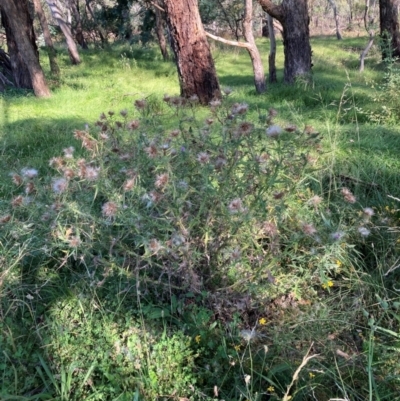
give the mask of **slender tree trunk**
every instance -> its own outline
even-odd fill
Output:
[[[167,43],[164,32],[165,28],[164,18],[163,13],[157,4],[154,8],[156,22],[156,26],[155,28],[161,53],[162,53],[163,59],[165,61],[169,60],[168,48]]]
[[[77,47],[72,35],[71,29],[69,24],[64,19],[56,1],[57,0],[45,0],[48,5],[55,20],[56,20],[66,39],[69,54],[72,64],[80,64],[80,59]]]
[[[187,98],[196,94],[202,104],[208,104],[211,100],[221,97],[220,89],[213,60],[210,49],[200,17],[197,0],[164,0],[164,7],[171,36],[173,48],[176,60],[182,96]]]
[[[50,67],[51,71],[55,76],[59,76],[60,70],[58,65],[56,51],[53,44],[47,20],[43,11],[42,6],[40,0],[33,0],[36,13],[39,19],[42,29],[45,42],[46,48],[49,58]]]
[[[398,9],[399,4],[398,0],[379,0],[380,14],[380,30],[381,38],[388,39],[388,44],[383,46],[382,51],[382,58],[384,59],[396,57],[400,57],[400,34],[399,30]]]
[[[273,17],[268,14],[267,15],[268,27],[270,42],[269,62],[269,83],[273,83],[277,82],[276,67],[275,58],[276,60],[276,41],[274,28],[273,21]]]
[[[284,80],[288,83],[293,83],[297,77],[303,76],[308,76],[311,72],[312,65],[311,58],[311,49],[309,37],[309,20],[307,0],[283,0],[279,6],[270,0],[258,0],[264,11],[280,22],[283,28],[283,39],[285,59],[284,64]]]
[[[91,8],[90,4],[90,0],[86,0],[86,8],[91,16],[99,34],[100,38],[101,41],[103,46],[107,43],[107,35],[106,33],[98,22]]]
[[[88,46],[84,37],[83,32],[81,18],[78,8],[75,2],[75,0],[69,0],[69,6],[75,20],[75,37],[77,41],[82,48],[82,49],[87,50]]]
[[[336,29],[336,35],[338,40],[341,40],[342,38],[340,31],[339,16],[337,12],[337,8],[336,4],[334,0],[328,0],[328,1],[331,6],[333,10],[334,17]]]
[[[45,79],[44,74],[39,62],[39,56],[35,42],[32,19],[29,13],[28,4],[27,0],[2,0],[1,6],[2,22],[6,29],[7,44],[10,54],[10,59],[13,72],[14,81],[17,87],[24,88],[32,88],[36,96],[41,97],[50,97],[50,92]]]
[[[254,78],[254,81],[257,93],[262,93],[266,91],[266,87],[264,70],[260,54],[256,45],[253,33],[252,15],[253,13],[253,0],[244,0],[244,4],[245,10],[243,21],[243,31],[245,39],[249,46],[247,48],[252,62]]]

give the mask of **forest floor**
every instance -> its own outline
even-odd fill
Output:
[[[222,102],[203,107],[180,100],[177,72],[173,62],[163,62],[157,48],[115,44],[106,49],[91,49],[83,53],[80,66],[70,66],[67,52],[60,48],[61,77],[48,76],[53,96],[48,99],[37,99],[27,91],[10,90],[0,96],[0,398],[6,400],[320,400],[398,400],[400,388],[400,299],[398,286],[400,251],[400,99],[398,92],[400,69],[396,61],[381,61],[378,47],[371,50],[363,73],[359,73],[359,56],[368,38],[313,37],[313,75],[290,86],[283,84],[283,47],[278,40],[278,84],[269,84],[266,94],[256,95],[249,56],[243,49],[211,44],[224,97]],[[268,40],[257,40],[267,70]],[[41,53],[44,69],[48,69],[45,53]]]

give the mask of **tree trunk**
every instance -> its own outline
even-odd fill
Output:
[[[80,59],[76,44],[73,38],[70,26],[64,19],[56,1],[57,0],[46,0],[54,19],[56,20],[66,39],[68,49],[70,58],[72,64],[80,64]]]
[[[75,37],[77,41],[82,48],[82,49],[87,50],[88,46],[84,37],[83,32],[81,19],[79,11],[75,2],[75,0],[69,0],[69,6],[75,20]]]
[[[280,5],[275,4],[270,0],[257,0],[265,11],[274,18],[281,22],[283,29],[283,39],[285,59],[284,66],[284,81],[288,83],[293,83],[297,77],[307,77],[311,72],[312,65],[311,60],[311,49],[309,37],[309,20],[307,0],[283,0]]]
[[[247,48],[252,62],[254,78],[254,81],[257,93],[262,93],[266,91],[266,87],[264,70],[260,54],[257,47],[254,39],[252,22],[253,4],[253,0],[244,0],[244,4],[245,10],[243,21],[243,31],[245,39],[249,46]]]
[[[33,0],[36,13],[39,19],[42,29],[46,47],[47,53],[48,53],[51,72],[56,76],[59,76],[60,70],[57,61],[57,57],[55,48],[54,48],[47,20],[43,11],[42,6],[40,0]]]
[[[168,48],[166,39],[164,34],[164,30],[165,26],[163,13],[157,4],[154,7],[156,27],[155,28],[161,53],[162,53],[163,59],[165,61],[169,60]]]
[[[39,62],[39,56],[35,41],[32,19],[29,13],[28,4],[27,0],[2,0],[1,6],[2,22],[6,30],[7,44],[9,52],[14,82],[17,87],[33,89],[36,96],[41,97],[50,97],[50,91],[45,80],[44,74]]]
[[[337,12],[337,8],[336,4],[334,0],[328,0],[328,2],[331,6],[333,10],[335,23],[336,29],[336,35],[338,40],[341,40],[342,38],[340,31],[339,22],[339,16]]]
[[[380,33],[382,39],[386,39],[387,41],[382,48],[382,59],[389,59],[395,57],[400,57],[400,37],[398,15],[398,0],[379,0],[380,14]]]
[[[201,104],[208,104],[211,100],[221,97],[220,89],[213,60],[210,49],[200,17],[197,0],[164,0],[164,7],[171,36],[174,54],[175,54],[182,96],[187,97],[197,95]]]
[[[99,34],[100,38],[101,41],[103,46],[107,43],[107,35],[106,33],[98,22],[91,8],[90,4],[90,0],[86,0],[86,8],[91,16]]]
[[[269,64],[269,83],[273,83],[277,82],[276,69],[275,58],[276,60],[276,41],[274,28],[273,23],[273,17],[268,14],[267,13],[268,29],[269,31],[270,45],[269,60],[268,58]]]

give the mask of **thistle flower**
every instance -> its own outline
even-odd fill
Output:
[[[25,192],[27,195],[35,193],[36,191],[35,184],[34,186],[33,182],[28,182],[25,188]]]
[[[73,170],[70,168],[66,168],[63,170],[63,174],[65,178],[69,180],[73,178],[74,178],[75,174],[74,170]]]
[[[164,173],[156,176],[155,187],[158,188],[163,188],[167,185],[169,178],[168,173]]]
[[[243,203],[241,199],[240,198],[236,198],[229,203],[228,208],[230,212],[230,213],[234,214],[245,211],[245,208],[243,207]]]
[[[248,104],[244,103],[236,103],[232,106],[231,111],[233,115],[239,114],[237,115],[242,115],[247,113],[249,107]]]
[[[68,183],[68,181],[64,178],[57,178],[59,179],[55,179],[52,184],[52,189],[54,193],[59,194],[63,193],[67,189]]]
[[[197,155],[197,159],[201,164],[205,164],[209,162],[210,158],[208,154],[209,153],[203,152],[201,152]]]
[[[158,152],[156,145],[153,143],[151,143],[150,146],[145,148],[144,150],[150,158],[155,158],[157,156]]]
[[[137,129],[140,125],[140,121],[138,120],[134,120],[130,121],[127,125],[127,126],[129,130],[133,130]]]
[[[124,191],[128,191],[132,189],[134,187],[135,183],[135,178],[130,178],[132,179],[128,179],[124,184],[123,187]]]
[[[149,250],[150,250],[152,254],[156,254],[162,249],[162,245],[160,243],[157,239],[151,239],[149,242]]]
[[[69,147],[64,149],[63,150],[65,158],[73,158],[73,154],[75,150],[76,149],[72,146]]]
[[[145,109],[147,105],[147,101],[144,99],[139,99],[134,102],[135,107],[140,111],[140,110],[144,110]]]
[[[90,181],[94,181],[98,179],[100,169],[101,168],[97,167],[86,166],[84,177],[85,178]]]
[[[10,221],[11,219],[11,215],[9,214],[1,216],[0,217],[0,224],[4,224]]]
[[[276,224],[273,222],[267,221],[263,223],[262,228],[264,234],[272,238],[276,237],[278,233],[278,230]]]
[[[61,157],[52,157],[49,162],[49,166],[59,170],[60,169],[66,164],[65,160]]]
[[[176,129],[170,132],[170,137],[174,138],[179,136],[180,134],[180,130],[178,129]]]
[[[209,105],[212,107],[210,108],[215,108],[220,106],[221,105],[221,101],[219,99],[215,99],[211,101],[210,100]]]
[[[314,224],[304,223],[302,225],[302,230],[304,234],[312,236],[313,235],[317,233],[317,229],[312,225]]]
[[[102,212],[103,216],[110,219],[115,217],[117,213],[118,209],[118,205],[114,202],[110,201],[103,204],[102,208]]]
[[[13,198],[11,202],[12,207],[18,207],[22,205],[24,201],[24,198],[20,195],[18,196]]]
[[[336,232],[335,232],[331,234],[331,238],[335,241],[339,240],[344,237],[345,233],[342,231],[338,231]]]
[[[238,137],[242,136],[242,135],[246,136],[250,134],[253,130],[254,129],[254,125],[248,122],[244,121],[240,123],[235,133],[235,136]]]
[[[225,156],[223,155],[219,155],[216,160],[214,164],[216,170],[220,170],[227,164],[227,160]]]
[[[21,176],[17,174],[13,173],[11,174],[12,180],[12,181],[15,185],[20,186],[23,182],[23,180]]]
[[[266,133],[267,136],[271,138],[277,138],[282,132],[282,128],[277,125],[271,125],[271,126],[267,128]]]
[[[373,209],[369,207],[367,207],[363,209],[363,214],[364,212],[365,217],[369,218],[373,216],[375,214]]]
[[[317,195],[313,196],[308,202],[310,204],[314,206],[315,207],[316,207],[322,202],[323,198]]]
[[[352,204],[356,202],[356,198],[355,197],[349,189],[344,187],[344,188],[341,189],[341,194],[342,194],[345,201]]]
[[[38,174],[38,171],[36,169],[32,168],[23,168],[21,171],[21,175],[25,178],[31,179],[35,178]]]
[[[124,110],[122,110],[120,111],[120,115],[124,118],[127,116],[128,112],[125,108]]]
[[[82,242],[79,237],[75,236],[71,236],[68,241],[68,245],[73,248],[76,248],[80,246]]]
[[[361,236],[365,237],[369,236],[371,232],[370,231],[370,230],[365,227],[360,227],[359,226],[358,231],[361,235]]]

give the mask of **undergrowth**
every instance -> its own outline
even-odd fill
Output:
[[[3,123],[15,136],[3,132],[0,214],[0,398],[7,400],[186,400],[395,400],[398,394],[400,368],[398,363],[400,306],[397,287],[400,243],[397,174],[399,166],[392,154],[398,146],[398,132],[391,127],[375,127],[374,112],[359,110],[362,78],[354,79],[354,71],[347,74],[344,85],[326,80],[319,72],[312,83],[300,82],[293,88],[272,89],[268,99],[277,109],[248,94],[242,76],[236,90],[226,89],[223,101],[212,102],[208,108],[199,108],[196,98],[184,99],[177,96],[145,96],[142,89],[114,99],[95,122],[86,119],[97,110],[100,100],[91,105],[87,115],[81,110],[55,122],[47,117],[52,100],[43,102],[43,118],[21,121],[10,111],[31,103],[21,95],[15,98]],[[151,50],[138,54],[131,48],[115,52],[110,66],[131,74],[133,69],[144,78],[152,65]],[[61,103],[64,90],[88,91],[86,100],[91,98],[83,68],[67,72],[75,79],[64,78],[55,101]],[[319,56],[344,66],[352,60],[333,58],[331,44]],[[169,64],[151,73],[161,80],[171,75]],[[101,83],[101,90],[118,93],[112,80]],[[100,56],[93,52],[85,61],[93,67]]]

